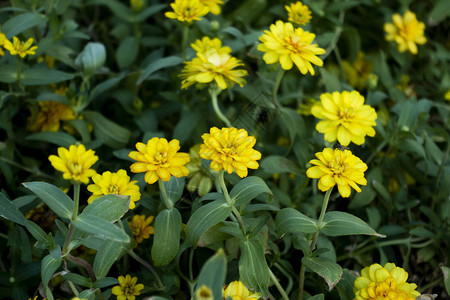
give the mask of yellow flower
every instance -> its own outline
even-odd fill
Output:
[[[89,205],[93,200],[103,195],[111,194],[122,195],[130,196],[130,201],[129,208],[132,209],[136,207],[135,202],[139,200],[141,196],[138,185],[136,185],[136,181],[130,181],[130,178],[125,170],[121,169],[116,173],[112,173],[109,171],[104,172],[102,175],[96,173],[92,178],[94,184],[90,184],[87,188],[93,194],[89,197],[88,201]]]
[[[98,156],[95,155],[95,151],[91,150],[87,150],[83,144],[77,145],[72,145],[67,149],[63,147],[58,147],[58,156],[54,155],[50,155],[49,159],[53,167],[57,170],[63,172],[63,178],[67,180],[73,179],[75,181],[81,182],[85,184],[89,183],[89,178],[96,174],[96,171],[90,168],[98,161]]]
[[[243,66],[242,62],[234,57],[224,52],[224,50],[220,51],[211,48],[205,53],[198,52],[196,57],[192,61],[186,62],[184,68],[179,76],[183,79],[182,84],[182,90],[196,83],[203,84],[210,83],[214,81],[220,89],[224,90],[238,84],[242,87],[246,82],[242,77],[248,74],[246,70],[240,69],[234,69],[239,66]]]
[[[307,74],[308,70],[313,76],[315,73],[311,63],[319,66],[323,66],[323,61],[315,55],[325,54],[325,50],[312,43],[315,37],[314,34],[299,28],[294,28],[292,23],[285,23],[281,21],[278,21],[270,26],[270,31],[266,30],[264,35],[263,35],[258,39],[263,43],[258,45],[257,49],[262,52],[266,52],[263,57],[264,61],[268,64],[280,62],[281,66],[284,70],[290,70],[293,66],[294,63],[302,74]]]
[[[383,267],[378,264],[373,264],[369,267],[365,267],[361,272],[361,276],[355,280],[353,289],[355,294],[354,300],[373,300],[384,299],[407,300],[414,300],[421,294],[416,290],[417,285],[413,283],[410,284],[406,282],[409,274],[402,268],[398,267],[393,263],[388,263]]]
[[[394,23],[384,23],[384,29],[386,32],[386,41],[394,41],[398,44],[398,48],[399,52],[404,52],[408,50],[413,54],[417,54],[418,50],[416,44],[425,44],[427,40],[424,35],[425,25],[424,23],[418,21],[415,14],[411,11],[407,11],[403,17],[398,14],[394,14],[392,18]]]
[[[144,284],[136,284],[137,280],[137,277],[133,277],[133,279],[130,275],[126,275],[126,277],[120,276],[118,278],[119,282],[119,286],[116,286],[112,288],[112,294],[116,295],[117,296],[117,300],[135,300],[136,296],[140,295],[140,291],[144,288]]]
[[[212,295],[212,290],[207,287],[208,286],[203,285],[202,286],[197,289],[196,288],[195,295],[196,295],[195,299],[200,300],[214,300],[213,293]]]
[[[227,54],[231,53],[232,51],[233,50],[229,47],[222,47],[222,42],[220,39],[216,38],[210,39],[211,38],[205,36],[201,39],[202,40],[198,39],[193,43],[192,42],[191,46],[197,53],[197,55],[201,54],[204,55],[210,50],[212,49],[216,51],[220,54],[224,53]]]
[[[164,181],[169,181],[172,175],[178,178],[189,175],[189,171],[184,165],[190,161],[190,156],[186,153],[177,152],[180,148],[178,140],[174,139],[169,142],[164,138],[160,138],[154,137],[145,144],[141,143],[136,144],[137,151],[130,152],[128,156],[137,162],[130,166],[131,172],[138,173],[146,172],[145,177],[145,181],[150,184],[155,183],[159,178]]]
[[[195,20],[200,20],[202,16],[206,15],[209,11],[208,7],[202,4],[201,0],[174,0],[176,1],[170,4],[174,12],[166,12],[165,15],[167,18],[176,19],[182,22],[192,23]]]
[[[289,21],[300,25],[303,25],[308,24],[311,18],[311,12],[308,7],[308,6],[301,4],[303,3],[299,1],[295,3],[291,3],[290,6],[285,6],[286,11],[287,9],[288,15],[288,19]]]
[[[65,104],[60,102],[53,101],[47,100],[49,101],[39,101],[38,104],[40,109],[34,121],[30,126],[29,129],[34,132],[39,131],[51,131],[55,132],[59,130],[61,121],[65,121],[74,120],[75,116],[74,111],[71,106]]]
[[[223,5],[223,1],[221,0],[200,0],[201,3],[208,8],[209,12],[210,12],[215,15],[219,15],[221,13],[221,9],[219,5]]]
[[[144,0],[130,0],[130,3],[131,7],[134,12],[138,12],[141,11],[144,4]]]
[[[210,133],[206,133],[202,135],[203,143],[200,148],[199,155],[203,158],[211,161],[211,168],[216,171],[219,171],[223,169],[230,174],[235,170],[238,176],[242,178],[248,176],[248,168],[253,169],[257,169],[260,165],[255,161],[261,159],[261,153],[253,148],[256,142],[256,138],[248,135],[247,131],[244,129],[237,129],[233,127],[229,128],[223,128],[220,130],[216,127],[210,128]]]
[[[149,225],[153,221],[154,217],[155,216],[150,216],[146,218],[146,216],[144,215],[134,215],[131,221],[131,222],[128,223],[137,244],[141,243],[144,239],[148,239],[152,233],[153,235],[154,233],[154,227]]]
[[[444,96],[445,99],[449,101],[450,101],[450,89],[448,90],[447,90]]]
[[[38,296],[35,296],[33,299],[29,298],[28,300],[38,300]],[[42,300],[47,300],[47,298],[43,298]]]
[[[225,288],[224,293],[224,298],[230,297],[234,300],[258,300],[258,299],[263,296],[259,293],[255,293],[251,294],[250,292],[244,285],[241,281],[233,281]]]
[[[4,54],[4,50],[3,52],[2,46],[3,48],[7,40],[6,36],[0,31],[0,56],[3,56]]]
[[[364,59],[364,54],[360,51],[356,60],[352,62],[346,61],[347,60],[342,61],[342,65],[347,82],[353,87],[358,90],[364,89],[369,82],[372,76],[377,76],[372,73],[373,67],[373,63],[370,62]]]
[[[316,103],[312,108],[311,112],[316,118],[323,119],[316,126],[317,131],[324,134],[325,140],[331,142],[338,140],[341,145],[346,146],[351,142],[361,146],[364,143],[366,134],[372,138],[375,134],[375,130],[371,127],[376,126],[377,113],[371,106],[364,104],[364,97],[356,91],[349,92],[345,91],[341,93],[337,92],[329,93],[325,93],[320,96],[321,101]]]
[[[322,191],[327,191],[336,185],[341,196],[346,198],[350,196],[351,192],[351,187],[355,189],[358,193],[362,191],[357,184],[362,185],[366,185],[367,181],[364,177],[364,173],[367,169],[367,165],[360,159],[354,155],[348,150],[343,150],[337,149],[325,148],[323,152],[319,152],[314,155],[319,159],[314,159],[309,162],[310,164],[314,165],[307,170],[306,175],[310,178],[319,179],[318,188]]]
[[[11,55],[18,55],[23,58],[27,55],[34,55],[37,48],[37,46],[29,47],[31,46],[33,42],[33,38],[29,38],[25,43],[21,41],[16,37],[14,35],[13,39],[13,43],[12,43],[8,40],[5,41],[4,48],[8,50],[9,51]]]

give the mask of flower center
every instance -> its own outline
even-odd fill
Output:
[[[230,156],[235,155],[237,151],[236,150],[235,146],[231,144],[228,144],[227,147],[225,147],[222,149],[221,150],[222,153],[228,156]]]
[[[350,120],[353,119],[355,113],[353,109],[348,107],[342,107],[344,108],[340,108],[338,116],[339,116],[340,120],[345,122]]]
[[[72,174],[78,175],[82,173],[82,165],[77,163],[69,163],[68,166],[69,169]]]
[[[119,194],[119,188],[115,185],[110,185],[109,188],[109,193],[112,194]]]
[[[166,163],[168,159],[167,158],[167,152],[162,153],[162,154],[159,152],[157,152],[154,157],[157,163],[160,164],[164,164]]]
[[[400,291],[396,291],[396,283],[395,279],[391,278],[387,278],[385,282],[379,282],[368,287],[368,294],[370,295],[370,299],[380,299],[377,297],[384,297],[381,299],[402,299],[402,292]]]
[[[294,52],[299,52],[303,47],[302,48],[302,43],[300,43],[300,39],[301,40],[299,36],[297,36],[293,35],[295,36],[290,36],[285,39],[285,40],[288,45],[288,49]]]

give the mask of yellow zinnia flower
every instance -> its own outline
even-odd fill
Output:
[[[191,47],[196,51],[197,55],[201,54],[204,55],[210,50],[212,49],[216,51],[220,54],[224,53],[228,54],[232,52],[231,48],[226,46],[222,48],[222,42],[220,39],[216,38],[210,39],[211,38],[205,36],[201,39],[202,40],[198,39],[193,43],[192,42]]]
[[[371,300],[384,299],[407,300],[414,300],[421,294],[416,290],[417,285],[413,283],[410,284],[406,282],[409,274],[402,268],[398,267],[393,263],[388,263],[383,267],[378,264],[373,264],[369,267],[365,267],[361,272],[361,276],[355,280],[353,290],[355,294],[354,300]]]
[[[3,56],[4,54],[4,52],[2,48],[3,48],[7,40],[6,36],[0,31],[0,56]]]
[[[145,144],[141,143],[136,144],[137,151],[130,152],[128,156],[138,162],[132,164],[130,168],[132,172],[137,173],[145,172],[145,181],[150,184],[155,183],[159,178],[164,181],[169,181],[172,175],[178,178],[189,175],[189,171],[184,165],[190,161],[190,156],[186,153],[177,152],[180,148],[178,140],[174,139],[169,142],[164,138],[154,137]]]
[[[154,233],[154,227],[149,224],[153,222],[154,216],[150,216],[146,218],[146,216],[144,215],[134,215],[131,221],[131,222],[128,223],[137,244],[141,243],[144,239],[148,239],[152,233],[153,235]]]
[[[215,15],[219,15],[221,12],[221,8],[222,7],[218,6],[223,4],[223,1],[221,0],[200,0],[201,3],[208,8],[209,12],[210,12]]]
[[[448,90],[447,90],[444,96],[445,99],[449,101],[450,101],[450,89]]]
[[[103,195],[113,194],[130,196],[130,201],[129,208],[132,209],[136,207],[135,202],[139,200],[141,196],[138,185],[136,185],[136,181],[130,181],[130,178],[125,170],[121,169],[116,173],[112,173],[109,171],[104,172],[102,175],[96,173],[92,178],[94,184],[90,184],[87,188],[93,194],[89,197],[88,201],[89,205],[93,200]]]
[[[201,0],[174,0],[176,1],[170,4],[174,12],[166,12],[165,15],[167,18],[176,19],[182,22],[192,23],[195,20],[200,20],[202,16],[206,15],[209,11],[208,7],[202,4]]]
[[[371,127],[376,126],[377,113],[371,106],[364,104],[364,97],[356,91],[349,92],[345,91],[341,93],[337,92],[329,93],[325,93],[320,96],[321,101],[316,103],[311,109],[311,113],[317,118],[322,119],[316,126],[317,131],[324,134],[325,140],[331,142],[338,140],[341,145],[346,146],[351,142],[361,146],[364,143],[366,135],[373,137],[376,131]]]
[[[315,55],[325,54],[325,50],[312,43],[315,37],[314,34],[299,28],[294,28],[292,23],[285,23],[281,21],[278,21],[270,26],[270,31],[266,30],[264,35],[263,35],[258,39],[263,43],[258,45],[257,49],[262,52],[266,52],[263,57],[264,61],[268,64],[280,62],[281,66],[284,70],[290,70],[293,66],[294,63],[302,74],[307,74],[308,70],[313,76],[315,73],[311,63],[319,66],[323,66],[323,61]]]
[[[27,55],[34,55],[36,50],[39,47],[35,46],[34,46],[30,48],[33,42],[33,38],[29,38],[25,43],[21,41],[15,36],[13,38],[13,43],[12,43],[8,40],[7,39],[4,43],[4,48],[8,50],[9,51],[11,55],[18,55],[23,58]]]
[[[234,300],[258,300],[258,299],[263,296],[259,293],[255,293],[251,294],[250,292],[244,285],[241,281],[232,281],[224,290],[224,298],[230,297]]]
[[[319,152],[314,155],[319,159],[312,159],[309,163],[314,165],[307,170],[306,175],[310,178],[319,179],[318,186],[319,189],[324,192],[330,190],[334,185],[338,185],[338,190],[341,196],[346,198],[350,196],[351,192],[351,187],[355,189],[358,193],[362,191],[357,184],[362,185],[366,185],[367,181],[364,177],[364,173],[367,169],[367,165],[360,159],[354,155],[348,150],[343,150],[337,149],[325,148],[323,152]]]
[[[51,131],[55,132],[59,130],[61,121],[67,121],[75,119],[75,115],[74,111],[71,106],[67,105],[63,103],[49,100],[50,101],[39,101],[38,104],[40,109],[33,123],[29,128],[32,132],[41,131]]]
[[[126,277],[120,276],[118,278],[119,282],[119,286],[116,286],[112,288],[112,294],[116,295],[117,296],[117,300],[135,300],[136,296],[140,295],[140,291],[144,288],[144,284],[136,284],[137,282],[137,277],[133,277],[133,279],[130,275],[126,275]]]
[[[203,158],[211,161],[211,168],[216,171],[219,171],[223,169],[230,174],[235,170],[238,176],[242,178],[248,176],[248,168],[253,169],[257,169],[260,165],[255,161],[261,159],[261,153],[253,148],[256,142],[256,138],[248,135],[247,131],[244,129],[237,129],[233,127],[229,128],[223,128],[220,130],[216,127],[210,128],[210,133],[206,133],[202,135],[203,143],[200,148],[199,155]]]
[[[311,18],[311,12],[308,7],[308,6],[301,4],[303,3],[299,1],[295,3],[291,3],[290,6],[285,6],[286,11],[287,9],[288,15],[288,19],[289,21],[300,25],[303,25],[308,24]]]
[[[63,147],[58,147],[58,156],[54,155],[50,155],[49,159],[53,167],[57,170],[63,172],[63,178],[67,180],[73,179],[75,181],[81,182],[85,184],[89,183],[89,178],[96,174],[96,171],[90,168],[98,161],[98,156],[95,155],[95,151],[91,150],[92,149],[86,151],[85,145],[79,144],[81,145],[72,145],[67,149]]]
[[[398,14],[394,14],[392,18],[394,23],[384,23],[384,29],[386,32],[386,41],[394,41],[398,44],[398,48],[399,52],[404,52],[408,50],[413,54],[417,54],[418,50],[416,44],[425,44],[427,40],[424,35],[425,25],[424,23],[418,21],[415,14],[411,11],[407,11],[403,17]]]

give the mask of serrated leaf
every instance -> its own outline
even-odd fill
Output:
[[[225,283],[226,274],[227,266],[227,261],[226,256],[223,250],[219,249],[217,253],[206,261],[206,262],[202,267],[199,274],[196,285],[195,290],[197,290],[203,286],[205,286],[212,290],[213,295],[213,299],[221,299],[223,292],[223,287]],[[194,300],[201,300],[198,298],[194,292]]]
[[[81,215],[85,215],[87,214],[94,215],[103,219],[109,222],[114,222],[120,219],[129,209],[130,197],[120,195],[110,194],[108,195],[104,195],[92,201],[83,211]]]
[[[171,262],[177,254],[180,242],[180,233],[182,226],[182,222],[180,212],[175,208],[170,209],[166,209],[160,212],[155,219],[154,228],[154,239],[151,252],[153,261],[156,266],[164,266]]]
[[[325,214],[325,216],[320,229],[321,233],[330,236],[355,235],[371,235],[379,237],[386,237],[383,235],[378,233],[374,230],[365,222],[359,218],[355,216],[348,213],[336,211],[332,211]]]
[[[25,217],[13,204],[4,194],[0,193],[0,216],[10,221],[14,222],[23,226],[25,226],[25,225],[27,221]]]
[[[276,216],[275,221],[276,226],[278,232],[281,236],[288,233],[315,233],[318,229],[315,221],[307,216],[292,208],[286,208],[279,211]]]
[[[264,181],[259,177],[255,176],[251,176],[243,179],[236,184],[230,192],[230,197],[235,206],[241,206],[245,205],[253,199],[262,193],[266,193],[270,195],[274,195],[270,189]]]
[[[330,291],[333,289],[340,280],[343,274],[343,271],[339,264],[334,262],[317,257],[303,257],[302,262],[303,265],[309,268],[323,278],[326,282],[328,286]]]
[[[97,279],[101,279],[105,277],[108,273],[111,267],[117,260],[121,252],[122,248],[122,243],[115,241],[106,241],[104,245],[100,248],[96,255],[94,260],[93,269]]]
[[[155,61],[149,64],[142,72],[137,82],[137,85],[139,85],[145,80],[152,74],[157,71],[161,69],[175,66],[180,64],[184,61],[179,57],[175,56],[169,56],[171,57],[166,57]]]
[[[128,235],[122,230],[118,227],[111,223],[101,218],[94,215],[88,214],[81,214],[74,220],[72,220],[72,224],[78,229],[83,232],[107,238],[115,241],[128,243],[130,240]]]

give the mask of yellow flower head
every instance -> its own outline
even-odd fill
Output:
[[[313,76],[315,73],[311,63],[319,66],[323,66],[323,61],[315,55],[325,54],[325,50],[312,43],[315,37],[315,34],[305,31],[301,28],[294,28],[291,22],[285,23],[281,21],[278,21],[270,26],[270,31],[266,30],[264,35],[263,35],[258,39],[263,43],[258,45],[257,49],[262,52],[266,52],[263,57],[264,61],[268,64],[280,62],[281,66],[284,70],[290,70],[294,64],[296,65],[302,74],[307,74],[308,70]]]
[[[359,52],[356,60],[352,62],[346,60],[342,61],[342,65],[347,82],[353,87],[358,90],[364,89],[369,82],[372,76],[377,76],[372,73],[373,67],[373,63],[370,62],[364,59],[364,52]]]
[[[376,126],[377,113],[371,106],[364,104],[364,97],[356,91],[349,92],[345,91],[341,93],[337,92],[329,93],[325,93],[320,96],[320,102],[318,102],[312,107],[311,112],[316,118],[323,119],[316,126],[317,131],[324,134],[325,140],[331,142],[338,140],[341,145],[346,146],[351,142],[361,146],[364,143],[366,135],[372,137],[376,134],[372,126]]]
[[[398,267],[393,263],[388,263],[383,267],[378,264],[373,264],[369,267],[365,267],[361,272],[361,276],[355,280],[353,290],[355,294],[354,300],[373,300],[384,299],[407,300],[413,300],[421,294],[417,291],[416,292],[417,285],[413,283],[410,284],[406,282],[409,274],[402,268]]]
[[[89,183],[89,178],[96,174],[96,171],[90,168],[98,161],[98,156],[95,155],[95,151],[91,150],[86,150],[85,145],[79,144],[81,145],[72,145],[67,149],[63,147],[58,147],[58,156],[54,155],[50,155],[49,159],[53,167],[57,170],[63,172],[63,178],[67,180],[73,179],[75,181],[81,182],[85,184]]]
[[[67,105],[63,103],[49,100],[50,101],[39,101],[38,103],[40,109],[34,121],[30,126],[29,129],[34,132],[39,131],[51,131],[55,132],[59,130],[61,121],[65,121],[74,120],[75,116],[74,111],[71,106]]]
[[[222,42],[220,39],[216,38],[210,39],[211,38],[205,36],[201,39],[202,40],[198,39],[193,43],[192,42],[191,46],[197,53],[197,55],[202,54],[200,55],[204,55],[209,51],[213,49],[214,50],[221,55],[223,53],[228,54],[232,52],[232,51],[230,47],[222,47]]]
[[[241,281],[233,281],[225,288],[224,293],[224,298],[230,297],[234,300],[258,300],[258,299],[263,296],[259,293],[255,293],[251,294],[250,292],[244,285]]]
[[[209,11],[208,6],[203,5],[202,1],[198,0],[174,0],[176,1],[170,4],[174,12],[166,12],[165,15],[167,18],[176,19],[182,22],[192,23],[195,20],[200,20],[202,16],[206,15]]]
[[[93,194],[89,197],[88,201],[89,205],[93,200],[103,195],[113,194],[130,196],[130,201],[129,208],[132,209],[136,207],[135,202],[139,200],[141,196],[138,185],[136,185],[136,181],[130,181],[130,178],[125,170],[121,169],[116,173],[112,173],[109,171],[104,172],[102,175],[96,173],[92,178],[94,184],[90,184],[87,188]]]
[[[0,31],[0,56],[3,56],[4,54],[4,52],[2,48],[6,42],[7,40],[6,36]]]
[[[394,23],[384,23],[384,29],[386,32],[386,41],[394,41],[398,44],[398,48],[399,52],[404,52],[408,50],[413,54],[417,54],[418,50],[416,44],[425,44],[427,40],[424,35],[425,25],[424,23],[418,21],[415,14],[411,11],[407,11],[403,17],[398,14],[394,14],[392,18]]]
[[[169,181],[172,175],[178,178],[189,175],[189,171],[184,165],[190,161],[190,156],[186,153],[177,152],[180,148],[178,140],[174,139],[169,142],[164,138],[154,137],[145,144],[139,142],[135,145],[138,151],[131,151],[128,156],[138,162],[132,164],[130,168],[132,172],[137,173],[145,172],[145,181],[150,184],[155,183],[159,178],[164,181]]]
[[[221,8],[222,7],[218,6],[223,4],[223,1],[221,0],[200,0],[201,3],[208,8],[208,11],[215,15],[219,15],[221,12]]]
[[[154,233],[154,227],[149,225],[151,224],[154,218],[153,216],[146,217],[145,215],[134,215],[131,221],[131,222],[128,223],[137,244],[141,243],[144,239],[148,239],[152,233],[153,235]]]
[[[117,296],[117,300],[135,300],[136,296],[140,295],[140,291],[144,288],[144,284],[136,284],[137,282],[137,277],[133,277],[133,279],[130,275],[126,275],[126,277],[120,276],[118,277],[119,283],[119,285],[112,288],[112,294],[116,295]]]
[[[337,184],[340,196],[347,198],[351,195],[351,187],[355,189],[358,193],[362,191],[357,184],[362,185],[366,185],[367,181],[364,177],[364,173],[367,169],[367,165],[360,159],[354,155],[349,150],[345,150],[326,148],[321,152],[319,152],[314,155],[319,159],[314,159],[309,162],[310,164],[314,165],[307,170],[306,175],[310,178],[319,179],[318,188],[322,191],[327,191]]]
[[[134,12],[138,12],[141,11],[144,4],[144,0],[130,0],[130,3],[131,7]]]
[[[448,90],[447,90],[444,96],[445,99],[449,101],[450,101],[450,89]]]
[[[289,21],[300,25],[304,25],[308,23],[311,19],[311,12],[308,7],[308,6],[302,4],[302,2],[298,1],[295,3],[291,3],[290,6],[285,6],[286,11],[287,9],[288,15],[288,19]]]
[[[261,159],[261,153],[253,148],[256,142],[256,138],[248,135],[247,131],[244,129],[237,129],[233,127],[229,128],[223,128],[220,130],[216,127],[210,128],[210,133],[206,133],[202,135],[203,143],[200,148],[199,155],[203,158],[211,161],[211,168],[216,171],[219,171],[223,169],[230,174],[235,170],[238,176],[242,178],[248,176],[248,168],[253,169],[257,169],[260,165],[255,161]]]
[[[205,53],[198,52],[196,58],[189,62],[185,62],[185,66],[180,76],[183,79],[182,84],[182,90],[196,83],[203,84],[210,83],[214,81],[220,89],[224,90],[225,89],[230,88],[236,84],[240,85],[241,87],[247,82],[242,78],[248,74],[246,70],[240,69],[235,69],[236,67],[244,65],[241,61],[226,53],[225,50],[218,51],[211,48]]]
[[[200,300],[214,300],[213,294],[211,289],[204,285],[203,285],[196,289],[195,294],[196,295],[195,299]]]
[[[21,41],[16,37],[14,35],[13,39],[13,43],[12,43],[8,40],[7,39],[4,43],[4,48],[8,50],[9,51],[11,55],[18,55],[23,58],[27,55],[34,55],[36,50],[39,47],[35,46],[34,46],[30,48],[33,42],[33,38],[29,38],[25,43]]]

